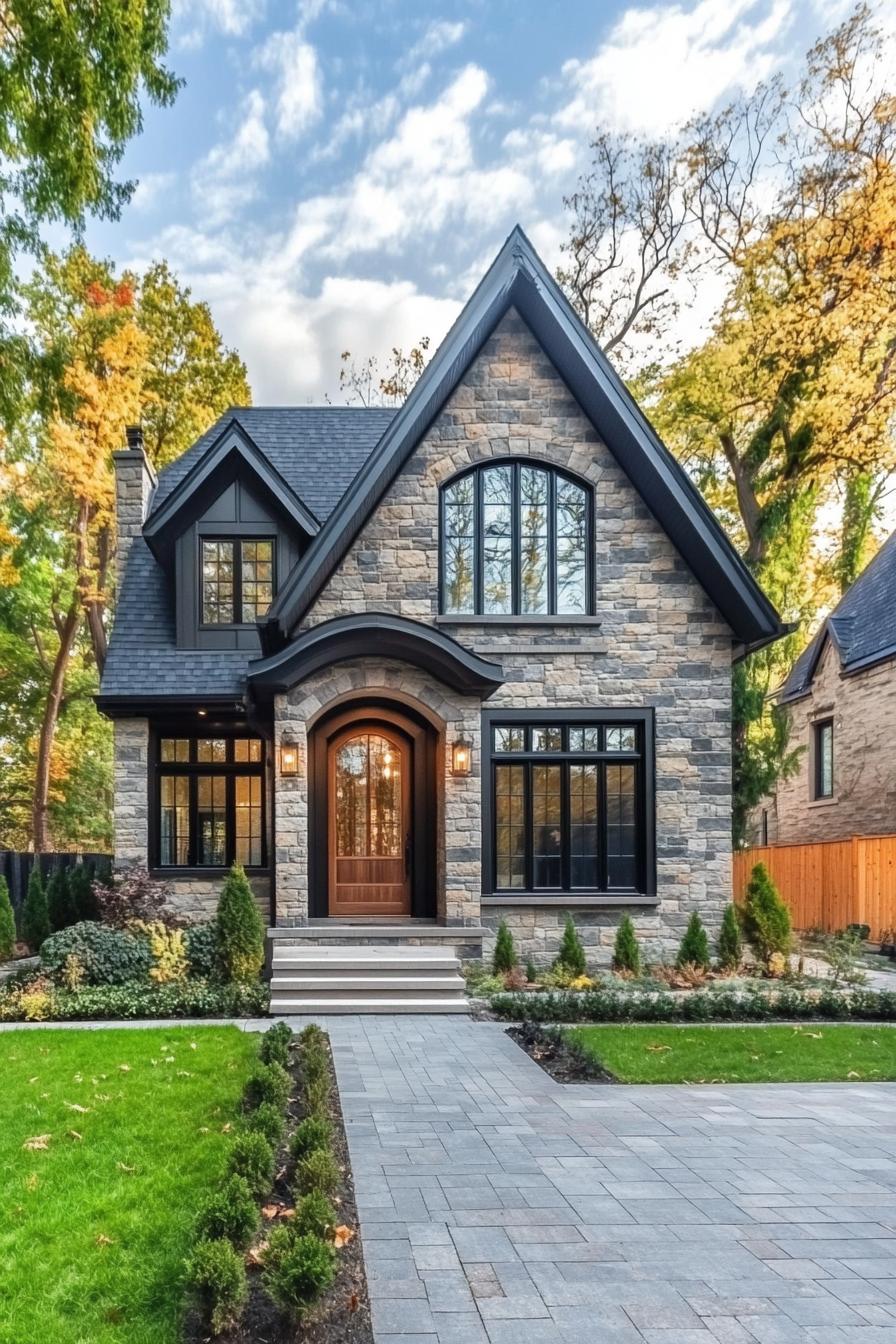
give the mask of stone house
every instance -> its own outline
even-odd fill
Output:
[[[750,838],[753,844],[808,843],[866,835],[896,833],[896,756],[893,749],[893,734],[896,729],[896,536],[895,532],[841,599],[794,666],[776,698],[788,716],[791,748],[800,749],[797,772],[779,782],[774,795],[763,800],[751,815]]]
[[[185,913],[198,918],[212,912],[228,864],[243,862],[270,925],[275,1006],[353,1006],[379,986],[379,1003],[457,1006],[455,958],[487,954],[499,919],[507,919],[522,954],[545,964],[556,952],[565,915],[572,912],[595,964],[607,963],[621,913],[630,911],[651,955],[672,952],[693,909],[714,929],[731,892],[730,676],[732,660],[781,633],[777,615],[740,561],[696,488],[665,449],[519,229],[513,232],[400,410],[330,407],[232,409],[156,481],[136,430],[116,459],[121,592],[98,704],[115,722],[115,861],[164,875]]]

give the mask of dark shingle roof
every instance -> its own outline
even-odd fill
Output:
[[[830,635],[837,647],[843,672],[849,672],[896,654],[896,532],[894,532],[845,594],[797,661],[778,695],[782,702],[799,698],[808,693],[825,638]]]
[[[174,601],[167,576],[140,536],[132,545],[122,581],[101,688],[101,697],[133,697],[198,696],[240,698],[244,692],[247,663],[259,652],[177,649]],[[321,522],[329,515],[395,414],[391,409],[346,407],[252,408],[228,410],[193,446],[161,473],[149,510],[157,508],[235,418],[284,479]]]
[[[321,407],[265,407],[231,408],[186,452],[162,471],[150,507],[150,514],[169,496],[231,421],[236,420],[296,494],[321,522],[330,514],[394,416],[395,409],[325,406]]]

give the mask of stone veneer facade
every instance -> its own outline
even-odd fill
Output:
[[[796,774],[778,783],[774,796],[761,802],[750,816],[750,839],[755,843],[761,843],[766,828],[768,843],[806,843],[847,838],[856,835],[891,834],[896,831],[896,756],[892,747],[896,728],[896,660],[892,659],[851,675],[842,676],[838,652],[829,639],[815,672],[809,693],[786,707],[790,725],[790,747],[801,750]],[[834,763],[833,796],[829,799],[815,799],[814,723],[833,718]],[[765,829],[762,822],[763,810],[767,814]]]
[[[469,648],[504,665],[506,681],[487,703],[488,709],[588,709],[652,707],[655,711],[657,904],[630,910],[649,956],[674,952],[691,911],[698,910],[712,932],[731,893],[730,630],[600,439],[522,319],[510,312],[490,338],[310,610],[303,628],[346,613],[389,612],[437,626]],[[393,695],[421,704],[440,736],[437,916],[460,930],[508,920],[523,955],[543,962],[554,957],[567,907],[560,898],[533,904],[482,902],[480,699],[455,692],[409,664],[360,658],[315,675],[275,700],[274,739],[295,741],[301,750],[298,776],[274,779],[276,913],[278,924],[301,926],[308,918],[307,724],[340,701],[366,694]],[[591,620],[495,624],[439,617],[439,486],[472,463],[509,455],[537,459],[579,474],[594,485],[596,614]],[[115,724],[116,853],[119,862],[147,862],[147,726],[145,720],[121,720]],[[624,902],[610,907],[575,904],[572,912],[594,961],[607,963]],[[178,897],[190,914],[207,914],[217,896],[218,882],[191,880],[178,886]],[[446,769],[447,746],[461,732],[473,742],[474,775],[454,779]]]

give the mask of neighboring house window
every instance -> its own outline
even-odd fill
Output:
[[[833,794],[833,774],[834,766],[833,751],[834,747],[833,736],[833,719],[827,719],[813,724],[814,738],[815,774],[814,798],[819,799],[831,798]]]
[[[647,892],[652,865],[648,851],[652,838],[652,798],[648,798],[648,715],[632,715],[632,722],[571,718],[567,721],[539,716],[503,716],[496,712],[486,716],[488,804],[491,816],[488,840],[491,890],[495,893],[561,893]]]
[[[592,493],[588,486],[557,471],[532,463],[503,461],[473,469],[447,483],[441,490],[442,564],[442,609],[445,614],[517,615],[580,615],[592,612]]]
[[[157,864],[161,867],[226,867],[236,861],[246,867],[265,866],[262,742],[257,738],[159,736],[156,764],[157,786]]]
[[[201,542],[202,554],[202,624],[208,626],[254,623],[268,609],[274,597],[274,539],[203,538]]]

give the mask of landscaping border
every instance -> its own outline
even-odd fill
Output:
[[[537,992],[508,992],[496,994],[489,1001],[490,1011],[500,1020],[546,1023],[699,1022],[768,1022],[813,1020],[887,1022],[896,1021],[896,991],[863,989],[840,990],[832,988],[802,990],[784,987],[768,991],[692,991],[675,994],[594,990]]]

